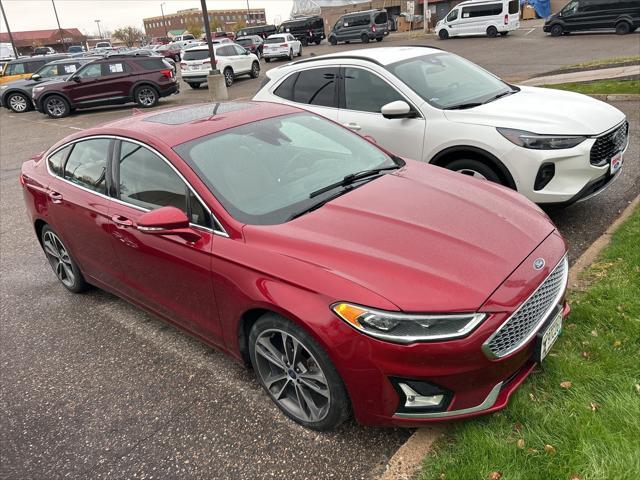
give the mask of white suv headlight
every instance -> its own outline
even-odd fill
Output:
[[[391,342],[407,344],[423,341],[430,341],[459,338],[468,334],[486,318],[486,314],[478,313],[448,314],[407,314],[399,312],[384,311],[347,303],[336,303],[331,306],[332,310],[343,320],[358,330],[373,337]]]
[[[584,136],[570,136],[548,135],[535,134],[531,132],[506,128],[497,128],[498,132],[514,144],[524,148],[543,150],[547,150],[566,149],[574,147],[583,142],[587,138]]]

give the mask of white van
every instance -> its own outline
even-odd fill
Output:
[[[436,24],[435,30],[441,40],[454,36],[475,35],[486,35],[490,37],[495,37],[499,34],[505,36],[509,31],[518,29],[520,25],[520,5],[519,0],[468,0],[459,4],[450,11],[447,16]]]

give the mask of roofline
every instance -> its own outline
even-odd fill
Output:
[[[355,59],[359,60],[368,61],[382,67],[386,65],[372,58],[358,55],[335,55],[329,54],[327,55],[317,56],[304,59],[293,62],[292,65],[297,65],[311,62],[327,60],[338,59],[347,59],[351,60]],[[440,48],[436,47],[432,47],[424,45],[402,45],[401,47],[414,47],[427,48],[435,50],[442,51],[448,53]],[[390,47],[393,48],[399,48],[397,47]]]

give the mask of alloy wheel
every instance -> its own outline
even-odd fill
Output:
[[[299,339],[287,332],[277,329],[268,329],[261,333],[255,341],[255,354],[258,373],[263,383],[275,401],[286,411],[293,416],[307,422],[318,422],[325,418],[329,412],[330,402],[330,391],[327,379],[318,362],[313,355],[302,343]]]
[[[66,107],[63,100],[58,98],[54,97],[47,100],[47,110],[49,114],[55,117],[63,116],[66,110]]]
[[[153,106],[156,100],[156,96],[155,92],[149,87],[144,87],[138,91],[138,97],[139,103],[145,106]]]
[[[71,259],[66,248],[58,236],[51,231],[47,231],[44,235],[43,240],[43,245],[45,253],[58,279],[67,287],[72,288],[77,280],[73,270]]]
[[[18,112],[22,112],[26,111],[28,107],[27,100],[23,95],[15,94],[10,97],[8,101],[10,107],[13,111]]]
[[[228,69],[224,72],[225,82],[227,87],[229,87],[233,84],[234,76],[231,70],[229,69]]]

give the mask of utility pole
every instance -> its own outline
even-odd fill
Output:
[[[430,15],[429,4],[429,0],[425,0],[424,3],[423,22],[424,32],[427,33],[429,32],[429,25]]]
[[[169,34],[168,36],[168,31],[164,14],[163,7],[163,5],[167,2],[163,2],[160,4],[162,16],[164,29],[165,31],[165,36],[168,40]]]
[[[98,19],[96,19],[95,22],[97,25],[99,36],[100,39],[102,39],[102,36],[100,28],[100,20]]]
[[[13,37],[11,31],[9,27],[8,20],[3,7],[2,2],[1,0],[0,1],[0,10],[5,21],[6,26],[7,28],[7,32],[14,52],[15,58],[18,58],[18,52],[14,42]]]
[[[249,0],[246,1],[247,5],[247,21],[246,23],[248,27],[250,23],[250,11]]]
[[[55,1],[53,0],[52,1],[52,3],[57,23],[61,40],[63,51],[63,52],[66,51],[65,40],[64,42],[64,37],[60,24],[57,12],[55,5]]]
[[[209,58],[211,63],[210,70],[207,79],[210,100],[214,101],[227,100],[228,98],[228,94],[224,76],[219,73],[221,72],[217,69],[211,34],[211,28],[209,23],[208,8],[207,10],[206,0],[201,0],[201,6],[209,54]]]

